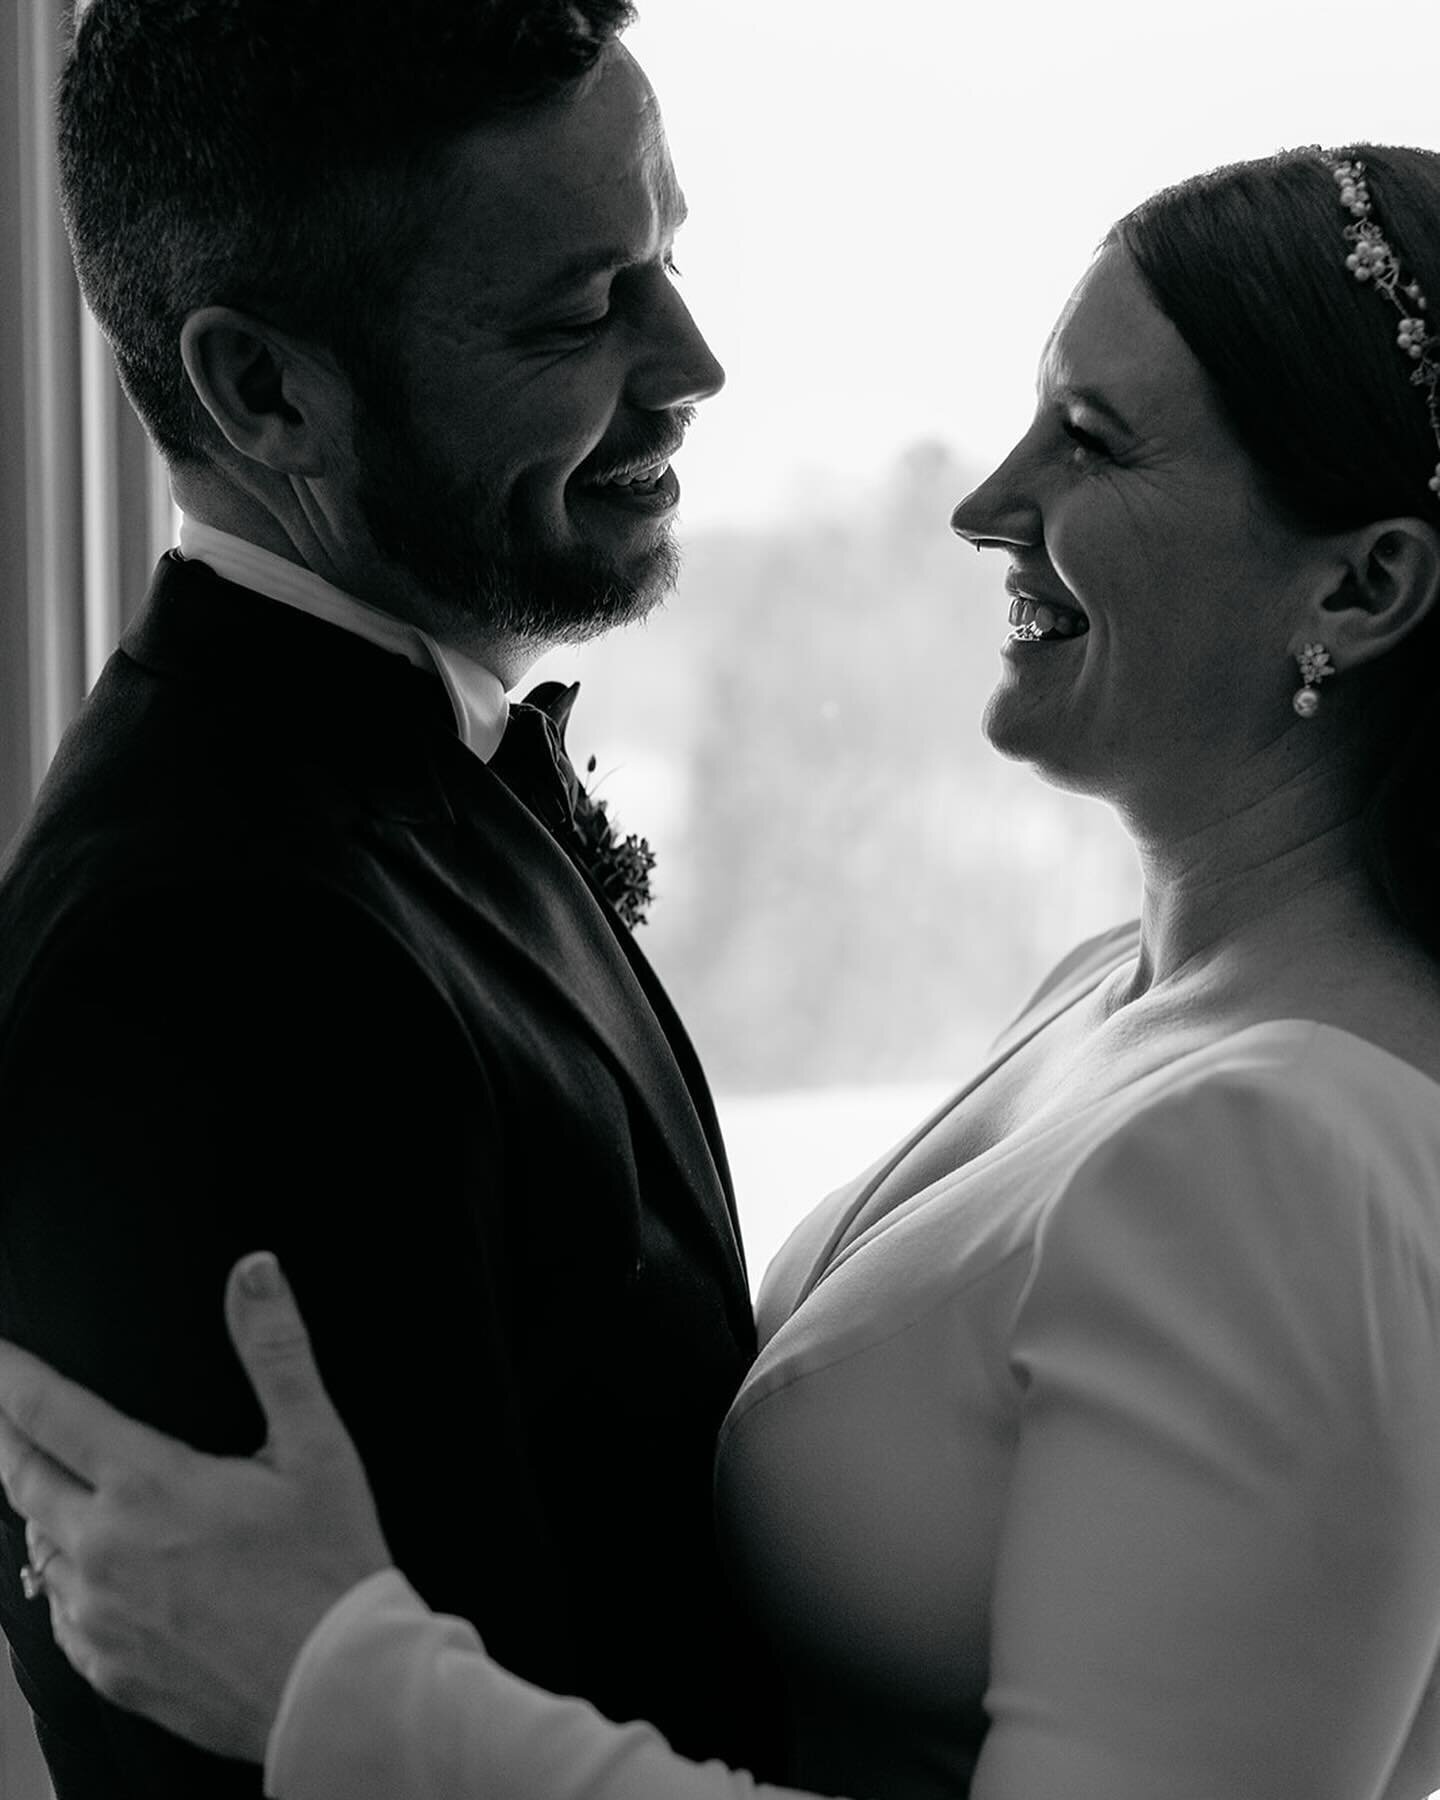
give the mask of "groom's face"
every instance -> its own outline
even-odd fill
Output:
[[[450,155],[448,188],[431,244],[414,270],[393,343],[378,347],[386,378],[358,396],[355,499],[362,519],[381,556],[407,573],[463,635],[466,620],[487,632],[539,643],[584,637],[649,609],[673,583],[676,558],[670,530],[679,487],[668,465],[699,400],[719,390],[724,376],[675,288],[670,250],[685,211],[653,93],[634,60],[616,44],[577,91],[460,138]]]

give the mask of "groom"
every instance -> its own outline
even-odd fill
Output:
[[[672,285],[671,245],[685,212],[651,90],[621,44],[622,0],[96,0],[85,10],[60,97],[62,191],[81,281],[173,480],[184,531],[57,757],[29,824],[0,869],[0,1329],[144,1420],[214,1452],[254,1450],[262,1421],[222,1331],[218,1298],[235,1255],[262,1243],[279,1251],[310,1321],[322,1372],[370,1470],[391,1551],[432,1606],[475,1619],[497,1658],[537,1682],[658,1723],[680,1750],[763,1767],[766,1708],[711,1545],[710,1476],[715,1432],[754,1348],[725,1159],[701,1073],[674,1012],[581,851],[555,693],[550,712],[506,701],[537,654],[645,614],[674,581],[672,454],[722,373]],[[0,1508],[0,1615],[60,1800],[256,1795],[258,1770],[204,1755],[92,1695],[52,1644],[46,1609],[23,1598],[20,1524]]]

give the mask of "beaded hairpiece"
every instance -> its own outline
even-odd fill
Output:
[[[1427,301],[1417,281],[1401,284],[1401,269],[1397,255],[1372,218],[1372,205],[1362,162],[1321,155],[1339,189],[1339,201],[1355,221],[1344,229],[1344,237],[1354,246],[1345,263],[1357,281],[1370,284],[1387,298],[1400,316],[1396,346],[1414,365],[1410,382],[1425,391],[1431,429],[1440,447],[1440,338],[1427,331]],[[1440,460],[1427,485],[1440,500]]]

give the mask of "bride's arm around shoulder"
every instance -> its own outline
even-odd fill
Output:
[[[1432,1677],[1440,1644],[1440,1105],[1414,1072],[1346,1059],[1346,1043],[1318,1030],[1294,1055],[1214,1067],[1155,1096],[1078,1165],[1046,1217],[1013,1328],[1011,1364],[1022,1393],[1020,1439],[994,1588],[990,1729],[971,1800],[1062,1794],[1078,1800],[1205,1800],[1223,1793],[1261,1800],[1420,1796],[1435,1785]]]

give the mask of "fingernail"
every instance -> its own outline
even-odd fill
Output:
[[[285,1285],[276,1257],[270,1252],[261,1252],[244,1259],[238,1272],[239,1286],[248,1297],[257,1300],[278,1299],[286,1292]]]

